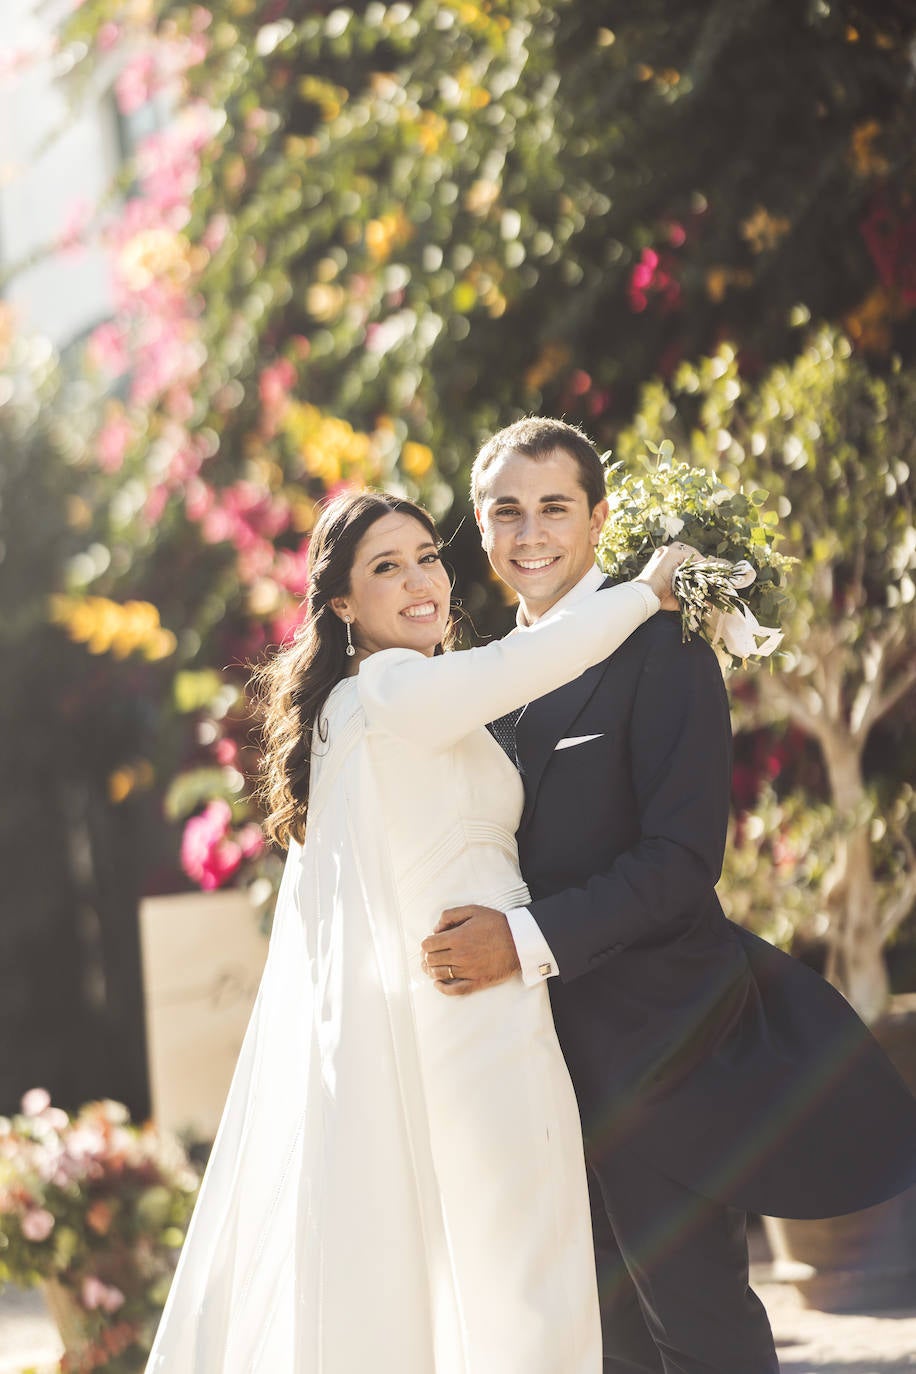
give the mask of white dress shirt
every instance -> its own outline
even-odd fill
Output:
[[[523,980],[527,986],[535,986],[545,979],[559,974],[558,965],[548,944],[529,909],[524,906],[506,911],[506,916],[519,959]],[[607,578],[596,562],[582,578],[539,619],[546,619],[597,591]],[[657,599],[648,584],[638,584],[654,611],[658,606]],[[520,627],[527,624],[520,604],[516,621]]]

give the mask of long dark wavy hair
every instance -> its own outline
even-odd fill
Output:
[[[439,546],[442,540],[429,513],[412,502],[383,492],[363,491],[340,494],[325,506],[312,532],[308,558],[309,580],[306,617],[291,643],[255,669],[252,678],[263,723],[263,761],[257,793],[266,815],[264,830],[270,840],[286,848],[291,839],[304,840],[309,795],[311,750],[316,729],[321,739],[320,712],[332,688],[345,676],[348,664],[346,626],[330,606],[331,599],[348,595],[355,550],[368,529],[381,518],[394,512],[416,518]]]

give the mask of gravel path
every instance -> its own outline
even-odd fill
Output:
[[[912,1310],[877,1314],[829,1315],[804,1308],[792,1286],[769,1282],[767,1267],[755,1267],[754,1285],[767,1306],[775,1331],[783,1374],[896,1374],[900,1371],[916,1370],[916,1294]],[[53,1374],[60,1351],[56,1332],[46,1313],[41,1296],[35,1292],[24,1293],[10,1289],[0,1297],[0,1374],[25,1374],[25,1370]]]

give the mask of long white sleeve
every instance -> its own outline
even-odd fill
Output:
[[[611,654],[633,631],[658,609],[659,601],[647,584],[631,582],[590,595],[570,607],[484,647],[429,658],[411,649],[390,649],[377,652],[363,662],[356,681],[369,726],[439,749],[446,748],[480,726],[562,686]]]

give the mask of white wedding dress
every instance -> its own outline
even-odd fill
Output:
[[[580,1125],[575,1099],[553,1026],[546,984],[526,988],[520,977],[462,998],[441,995],[422,969],[420,944],[446,908],[473,902],[505,909],[526,903],[514,837],[524,800],[519,775],[482,724],[578,675],[613,651],[659,604],[646,586],[628,584],[587,598],[532,628],[482,649],[429,659],[408,650],[383,650],[334,688],[325,707],[326,741],[314,751],[306,844],[291,846],[264,976],[198,1203],[148,1366],[148,1374],[600,1374],[602,1357],[595,1271]]]

